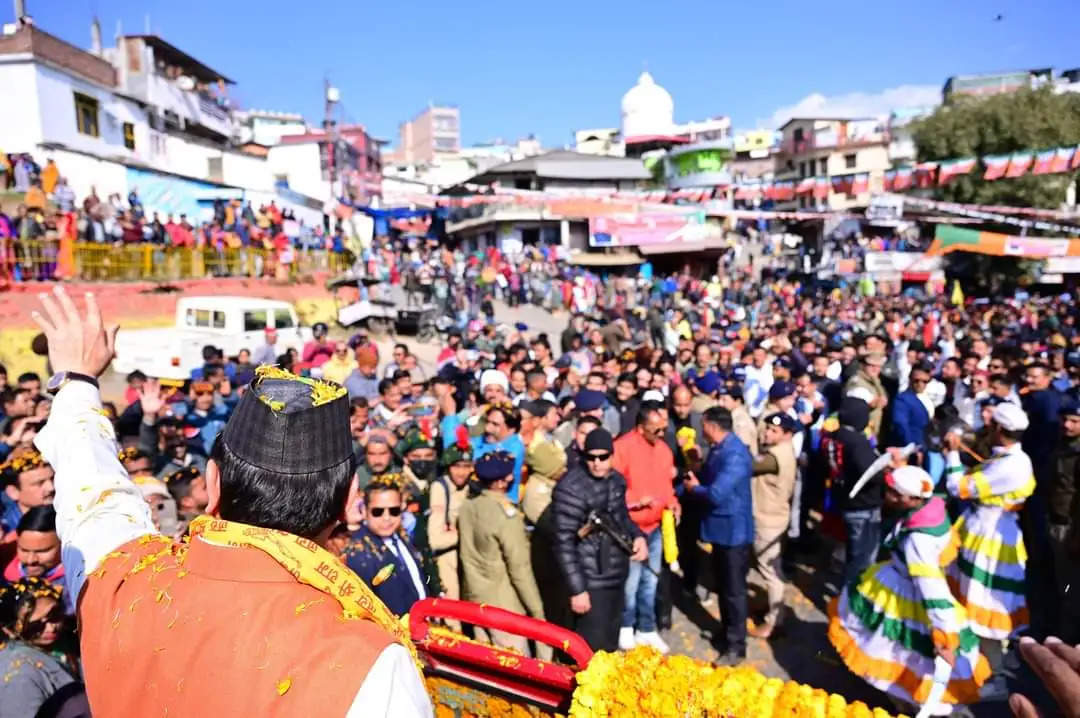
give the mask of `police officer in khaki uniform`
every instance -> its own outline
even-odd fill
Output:
[[[545,440],[530,448],[526,455],[526,464],[529,469],[529,479],[523,491],[522,508],[528,526],[532,527],[530,542],[531,561],[536,581],[541,593],[546,620],[565,627],[570,627],[569,598],[564,589],[564,582],[559,572],[552,549],[554,542],[554,528],[552,512],[550,508],[555,487],[567,470],[567,456],[562,447],[552,440]]]
[[[512,480],[514,457],[508,452],[499,450],[481,456],[474,464],[475,474],[483,488],[481,493],[469,497],[461,508],[458,519],[459,557],[462,569],[462,595],[463,599],[545,619],[541,598],[531,566],[529,541],[526,535],[523,515],[505,495]],[[528,655],[528,643],[525,638],[496,630],[477,627],[478,637],[499,646],[514,649]]]
[[[458,515],[469,493],[469,481],[473,472],[472,452],[467,431],[461,425],[460,429],[464,436],[443,451],[441,463],[445,472],[433,481],[429,489],[428,513],[426,519],[427,536],[445,598],[460,599]],[[447,621],[451,629],[460,631],[460,624],[456,621]]]
[[[762,622],[749,629],[750,635],[761,638],[770,637],[780,621],[784,595],[784,581],[781,569],[781,554],[782,542],[790,521],[791,503],[796,477],[796,459],[791,438],[800,428],[799,422],[785,413],[773,413],[763,420],[763,450],[754,462],[751,488],[755,531],[753,569],[765,584],[768,600],[768,609]]]

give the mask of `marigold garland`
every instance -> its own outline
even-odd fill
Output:
[[[791,681],[769,678],[749,667],[718,667],[681,655],[663,656],[650,647],[638,647],[624,654],[603,652],[596,653],[585,670],[577,674],[578,686],[573,695],[569,718],[597,718],[632,715],[648,718],[665,716],[688,716],[708,718],[770,718],[777,716],[816,718],[891,718],[889,713],[880,709],[871,709],[862,702],[848,703],[843,697]]]

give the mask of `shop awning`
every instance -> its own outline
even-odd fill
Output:
[[[578,266],[591,266],[595,267],[612,266],[629,266],[643,263],[644,259],[635,252],[618,252],[614,253],[584,252],[579,251],[571,253],[567,263]]]
[[[674,253],[691,253],[712,250],[723,250],[730,246],[727,240],[722,238],[717,238],[701,241],[678,242],[638,245],[638,251],[647,256]]]

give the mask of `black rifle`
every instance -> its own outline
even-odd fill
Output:
[[[631,557],[634,552],[632,541],[612,523],[607,515],[593,509],[587,515],[585,524],[578,531],[578,536],[583,539],[590,534],[594,528],[598,529],[609,535],[620,549]],[[657,578],[661,578],[660,574],[650,567],[647,559],[643,563],[644,567]]]

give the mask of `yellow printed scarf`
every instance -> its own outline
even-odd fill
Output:
[[[286,532],[258,527],[201,515],[190,523],[190,534],[219,545],[248,547],[260,550],[275,560],[299,582],[310,586],[334,598],[341,605],[345,620],[371,620],[408,649],[418,667],[422,668],[407,629],[385,606],[366,584],[327,550],[311,541]]]

